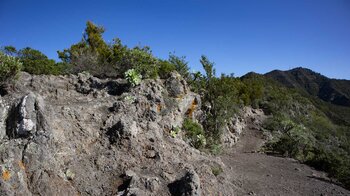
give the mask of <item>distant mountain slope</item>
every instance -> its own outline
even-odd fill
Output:
[[[301,89],[311,95],[316,96],[325,101],[333,104],[350,107],[350,80],[343,80],[331,79],[324,76],[309,69],[299,67],[297,68],[286,71],[275,70],[265,74],[266,77],[276,80],[285,86],[290,87]]]

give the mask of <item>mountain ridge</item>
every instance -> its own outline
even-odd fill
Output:
[[[263,74],[265,77],[270,78],[278,82],[284,86],[291,88],[295,88],[303,91],[313,96],[315,96],[327,102],[337,105],[350,107],[350,80],[342,79],[332,79],[306,68],[299,67],[286,71],[276,70]]]

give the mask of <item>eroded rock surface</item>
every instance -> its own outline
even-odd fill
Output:
[[[178,75],[174,73],[168,80],[145,80],[138,87],[130,88],[124,80],[99,79],[86,74],[72,75],[67,77],[59,76],[33,76],[23,72],[16,85],[16,91],[0,98],[0,170],[1,174],[0,183],[0,195],[187,195],[217,195],[221,193],[233,193],[233,187],[224,180],[218,180],[212,173],[212,167],[216,165],[223,165],[220,160],[204,154],[190,146],[179,138],[172,138],[169,133],[172,128],[181,126],[184,118],[189,117],[195,118],[201,115],[200,108],[200,97],[189,91],[186,82]]]

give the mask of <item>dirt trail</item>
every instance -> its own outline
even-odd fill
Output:
[[[271,156],[256,152],[260,149],[264,142],[261,131],[259,131],[257,126],[250,122],[249,125],[242,135],[237,144],[231,149],[227,149],[226,152],[221,155],[222,160],[228,168],[228,172],[225,173],[229,178],[232,184],[237,188],[236,195],[264,195],[268,196],[277,195],[316,195],[320,196],[331,195],[350,195],[350,191],[332,183],[325,173],[313,169],[292,159]]]

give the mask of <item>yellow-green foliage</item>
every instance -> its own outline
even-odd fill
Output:
[[[5,54],[1,52],[0,53],[0,84],[2,85],[8,82],[10,82],[14,79],[15,79],[22,67],[22,63],[16,58]]]
[[[216,176],[220,175],[223,171],[223,169],[219,166],[215,166],[211,168],[213,175]]]
[[[206,144],[206,140],[203,129],[199,123],[195,122],[192,120],[187,118],[187,119],[184,120],[182,129],[186,132],[186,136],[188,139],[190,144],[196,148],[200,148],[205,146]]]
[[[137,72],[136,70],[132,69],[129,70],[125,72],[125,77],[131,86],[135,87],[136,86],[140,84],[142,79],[142,75]]]

